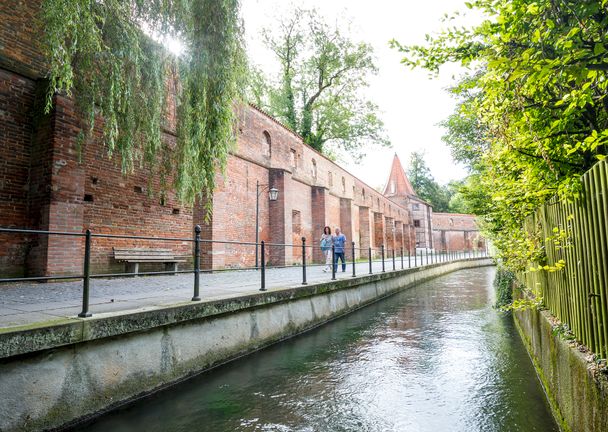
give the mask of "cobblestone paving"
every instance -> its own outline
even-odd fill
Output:
[[[90,311],[96,315],[112,312],[162,306],[190,301],[193,294],[193,274],[188,274],[105,279],[91,279],[90,289]],[[82,281],[66,281],[62,282],[40,283],[26,282],[0,286],[0,329],[63,318],[74,318],[81,311],[82,293]],[[260,286],[260,271],[251,270],[206,273],[200,275],[200,294],[203,301],[232,297],[259,292]],[[302,268],[298,267],[266,269],[266,286],[268,290],[300,286],[302,281]],[[323,272],[323,266],[307,267],[307,282],[312,283],[331,280],[331,272]],[[356,275],[365,275],[369,273],[369,263],[356,263]],[[352,264],[349,263],[345,273],[339,268],[335,276],[339,279],[352,277]],[[376,260],[373,264],[373,273],[382,271],[382,263]],[[392,270],[392,260],[387,260],[384,265],[387,271]],[[396,269],[401,269],[401,262],[398,256],[396,262]],[[408,268],[407,257],[404,262],[404,268]],[[413,258],[410,266],[414,266]]]

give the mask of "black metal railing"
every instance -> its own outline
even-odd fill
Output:
[[[19,234],[74,237],[84,239],[84,253],[82,257],[82,274],[72,274],[0,278],[0,283],[57,281],[64,280],[82,280],[82,308],[78,316],[84,318],[92,316],[90,309],[90,283],[92,279],[185,274],[193,274],[193,290],[192,301],[201,301],[200,284],[201,274],[212,272],[216,273],[228,271],[258,270],[260,275],[260,291],[267,291],[267,270],[301,266],[301,285],[307,285],[309,277],[308,271],[313,268],[331,266],[331,280],[337,280],[338,258],[340,256],[342,271],[346,272],[347,265],[351,266],[351,277],[357,277],[357,265],[360,264],[359,271],[364,271],[368,267],[368,274],[373,274],[375,265],[379,265],[377,271],[385,274],[387,261],[392,264],[392,271],[397,271],[397,262],[400,262],[400,270],[463,259],[487,256],[487,252],[474,250],[462,251],[448,251],[438,252],[426,249],[410,251],[401,247],[386,246],[357,248],[354,241],[344,245],[344,249],[338,252],[333,244],[330,251],[331,261],[320,246],[308,245],[305,237],[301,237],[301,244],[274,243],[263,241],[257,242],[243,242],[228,240],[213,240],[201,238],[201,227],[197,225],[191,238],[142,236],[94,233],[87,229],[84,233],[22,229],[16,228],[0,228],[0,234]],[[192,265],[191,269],[156,271],[108,273],[91,273],[91,262],[94,239],[141,241],[151,241],[156,243],[175,242],[190,246]],[[241,266],[237,268],[211,268],[201,268],[201,247],[206,244],[218,244],[255,248],[260,257],[259,266]],[[299,252],[301,261],[285,264],[287,247]],[[325,258],[323,263],[314,261],[315,254]],[[274,264],[268,260],[269,252],[272,259],[280,258]],[[271,248],[279,248],[279,255],[271,252]]]

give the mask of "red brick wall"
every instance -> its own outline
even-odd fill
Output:
[[[0,5],[0,68],[14,71],[31,78],[38,78],[44,76],[46,71],[46,64],[38,43],[40,35],[36,27],[40,0],[1,0]]]
[[[371,247],[372,233],[372,225],[373,220],[370,220],[370,213],[369,208],[365,207],[359,207],[359,245],[358,245],[360,256],[365,258],[369,257],[369,252],[368,248]]]
[[[340,198],[340,227],[347,240],[347,245],[354,241],[353,230],[353,222],[351,200],[347,198]],[[351,255],[350,253],[347,253],[347,257]],[[352,250],[348,247],[348,251]]]
[[[80,232],[88,228],[97,233],[182,237],[192,238],[194,224],[201,223],[203,239],[253,242],[255,238],[255,182],[279,188],[279,201],[270,204],[265,190],[260,196],[259,240],[293,244],[303,235],[316,247],[323,225],[341,226],[350,241],[376,247],[395,240],[385,238],[384,220],[408,222],[411,218],[406,205],[393,202],[302,142],[301,138],[261,111],[248,106],[239,107],[238,144],[229,158],[225,174],[217,174],[218,186],[212,200],[213,213],[210,224],[204,224],[202,207],[189,208],[180,204],[171,190],[161,200],[159,179],[142,168],[127,176],[121,175],[119,158],[108,160],[97,130],[97,139],[85,145],[82,164],[75,146],[79,126],[70,100],[57,97],[57,107],[53,113],[33,121],[33,114],[44,101],[36,96],[37,79],[46,75],[45,61],[36,43],[40,39],[33,25],[40,1],[5,0],[0,5],[0,114],[4,120],[0,125],[0,145],[4,151],[3,170],[0,174],[0,224]],[[0,263],[3,273],[22,273],[27,261],[31,273],[46,274],[67,272],[78,273],[82,270],[82,240],[75,238],[46,238],[35,236],[3,242]],[[143,241],[122,241],[95,238],[93,252],[93,267],[95,271],[121,270],[123,266],[112,259],[112,246],[171,247],[182,253],[191,253],[191,243],[155,243]],[[203,243],[203,264],[207,267],[234,267],[254,264],[255,247]],[[287,264],[300,259],[301,252],[292,248],[269,247],[268,260],[277,263]],[[168,83],[168,112],[165,139],[170,146],[175,139],[175,101],[172,83]],[[298,212],[300,223],[294,227],[294,212]]]
[[[323,230],[313,231],[311,194],[312,194],[310,186],[294,180],[293,177],[289,181],[285,193],[287,197],[286,204],[286,210],[288,214],[288,230],[286,233],[285,243],[299,245],[288,249],[286,259],[287,264],[301,263],[301,236],[306,237],[309,245],[315,246],[319,247],[319,240]],[[300,225],[299,229],[293,226],[293,211],[299,212],[300,218]],[[312,250],[307,250],[307,258],[309,262],[312,260]],[[289,254],[291,248],[291,257]]]
[[[270,226],[268,214],[269,208],[268,190],[269,178],[268,169],[234,156],[229,156],[225,174],[217,177],[217,185],[213,200],[213,234],[212,239],[217,241],[224,240],[242,242],[255,242],[256,181],[260,184],[259,213],[259,240],[268,242],[271,238]],[[213,243],[213,264],[215,268],[255,266],[255,247],[251,245],[238,245]],[[285,194],[279,193],[279,200]],[[273,252],[267,248],[266,252]]]
[[[2,155],[0,162],[0,226],[6,227],[27,228],[31,227],[28,215],[28,179],[30,166],[31,146],[33,131],[32,118],[36,86],[33,81],[11,72],[0,69],[0,151]],[[24,271],[26,258],[30,245],[28,237],[23,235],[9,234],[0,234],[0,240],[3,245],[0,249],[0,266],[6,275],[23,275]],[[7,23],[0,23],[0,28],[4,27]],[[0,38],[0,47],[3,42]]]
[[[320,238],[324,228],[326,225],[326,220],[325,216],[326,212],[325,202],[326,198],[326,189],[323,187],[317,187],[313,186],[311,189],[311,200],[312,222],[312,237],[313,243],[308,243],[314,246],[313,253],[314,262],[324,263],[325,259],[320,249]]]
[[[162,192],[159,176],[152,174],[146,169],[137,168],[133,173],[126,175],[121,174],[120,157],[109,159],[105,150],[98,140],[85,146],[83,163],[84,171],[80,180],[83,184],[83,192],[78,197],[83,209],[83,227],[96,233],[124,235],[162,237],[193,238],[193,226],[192,207],[181,205],[173,191]],[[112,247],[160,248],[171,249],[182,256],[191,254],[192,244],[188,242],[158,241],[94,238],[91,264],[93,271],[122,271],[124,264],[116,262],[113,258]],[[143,267],[142,270],[161,271],[160,265]],[[176,138],[166,133],[164,138],[167,143],[172,143]]]
[[[485,249],[485,241],[481,236],[473,215],[445,213],[433,213],[433,235],[436,249],[444,251],[446,250],[455,251],[472,250]]]
[[[372,243],[373,252],[376,256],[379,254],[378,249],[385,243],[384,232],[385,229],[384,224],[384,218],[381,213],[374,212],[373,215],[373,245]]]

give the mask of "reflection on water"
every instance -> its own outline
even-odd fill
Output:
[[[491,308],[494,301],[492,287],[493,267],[456,272],[420,285],[322,327],[305,335],[232,363],[141,401],[127,408],[113,412],[82,428],[91,431],[390,431],[416,432],[421,431],[545,432],[558,431],[552,419],[533,369],[510,317],[502,316]]]

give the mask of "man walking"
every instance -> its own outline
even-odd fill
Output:
[[[345,253],[345,249],[346,237],[341,231],[339,227],[335,227],[335,234],[333,238],[334,252],[334,263],[333,261],[334,268],[334,272],[337,271],[337,265],[339,258],[342,263],[342,272],[346,271]]]

